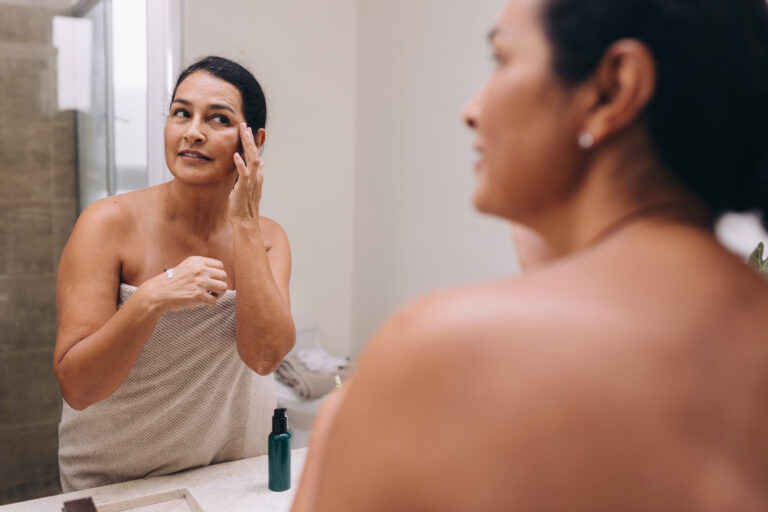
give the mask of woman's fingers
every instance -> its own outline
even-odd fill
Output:
[[[240,154],[236,152],[234,155],[234,159],[237,170],[240,178],[244,177],[248,177],[250,175],[249,170],[245,162]],[[236,187],[241,183],[239,178],[235,186]]]
[[[223,294],[227,289],[227,282],[215,279],[209,279],[204,286],[206,291],[215,295],[215,296],[219,296]]]
[[[210,267],[217,269],[224,269],[224,263],[219,260],[212,258],[202,257],[198,257],[201,258],[202,263],[209,267]]]
[[[263,176],[263,170],[265,166],[265,162],[261,161],[260,160],[257,168],[256,175],[257,184],[260,185],[263,183],[264,174]]]
[[[240,123],[240,135],[245,157],[249,170],[255,169],[258,167],[259,157],[258,151],[252,129],[245,124],[247,123]]]
[[[226,272],[222,269],[211,269],[209,273],[210,277],[215,280],[220,281],[226,284],[227,280],[227,276]]]

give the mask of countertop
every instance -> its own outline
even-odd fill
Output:
[[[267,455],[198,468],[171,475],[142,479],[0,506],[0,512],[61,512],[64,502],[87,497],[92,498],[99,512],[131,511],[136,512],[232,512],[243,511],[254,512],[289,511],[303,467],[307,448],[292,450],[291,467],[291,489],[284,492],[273,492],[268,489],[268,468]]]

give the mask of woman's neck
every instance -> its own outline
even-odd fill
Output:
[[[646,147],[646,151],[623,152],[624,158],[612,158],[610,154],[594,158],[584,175],[584,179],[569,197],[527,223],[542,235],[556,255],[564,255],[605,242],[624,229],[639,222],[667,222],[682,223],[711,228],[713,218],[706,206],[676,183],[666,170],[650,155]]]
[[[229,222],[228,207],[229,196],[233,187],[234,177],[232,179],[209,185],[191,185],[175,179],[166,184],[165,190],[164,207],[166,217],[172,224],[185,231],[206,238],[217,231]]]

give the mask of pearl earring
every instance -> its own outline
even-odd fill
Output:
[[[583,149],[590,149],[594,144],[594,137],[589,133],[582,133],[578,139],[578,145]]]

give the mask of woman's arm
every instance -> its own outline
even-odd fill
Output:
[[[126,379],[138,355],[164,312],[202,303],[212,305],[216,299],[206,292],[224,293],[226,287],[226,275],[220,262],[203,258],[190,258],[176,268],[173,280],[162,274],[143,283],[118,312],[117,297],[120,283],[122,262],[120,247],[131,240],[131,219],[120,198],[108,198],[92,205],[81,215],[62,254],[58,272],[57,294],[58,330],[53,365],[64,398],[73,408],[81,410],[111,395]]]
[[[242,124],[240,130],[247,166],[239,154],[234,155],[239,177],[230,201],[230,217],[232,222],[234,243],[234,263],[237,293],[236,314],[236,334],[238,350],[241,358],[250,368],[263,376],[275,370],[295,342],[295,329],[290,309],[289,288],[291,264],[290,249],[287,238],[282,228],[272,220],[259,216],[263,164],[260,160],[252,132]]]

